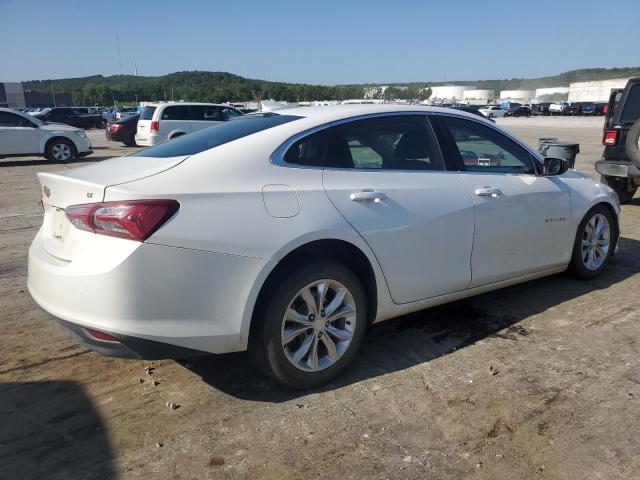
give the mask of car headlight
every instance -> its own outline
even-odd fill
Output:
[[[75,134],[84,139],[88,139],[87,135],[86,134],[83,130],[78,130],[74,132],[77,133]]]

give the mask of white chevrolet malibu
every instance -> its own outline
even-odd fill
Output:
[[[289,109],[273,113],[244,116],[123,157],[56,174],[39,173],[45,220],[30,248],[28,286],[33,299],[92,349],[108,355],[138,358],[162,358],[249,350],[260,367],[285,385],[302,388],[317,385],[335,376],[354,358],[369,324],[421,309],[570,269],[578,278],[592,279],[606,267],[617,243],[619,204],[612,190],[570,169],[564,160],[545,158],[506,132],[483,118],[448,109],[382,105],[356,105]]]

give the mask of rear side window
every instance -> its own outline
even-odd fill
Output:
[[[294,143],[287,151],[284,156],[284,161],[290,164],[321,167],[324,163],[325,154],[327,149],[328,129],[324,129],[301,139]]]
[[[154,113],[155,112],[157,107],[153,106],[148,106],[143,109],[143,110],[140,116],[140,120],[152,120]]]
[[[161,116],[161,120],[189,120],[189,107],[185,105],[181,105],[177,106],[169,106],[164,109]]]
[[[621,123],[632,123],[640,119],[640,84],[637,84],[631,87],[625,100],[623,109],[621,113]]]
[[[221,107],[221,113],[224,120],[226,121],[231,119],[242,115],[242,113],[235,109],[227,107]]]
[[[271,113],[242,116],[228,122],[217,124],[190,134],[184,135],[156,146],[145,149],[135,153],[130,156],[155,157],[162,158],[189,155],[193,155],[252,134],[302,118],[294,115],[280,115]]]
[[[219,110],[217,106],[195,105],[189,106],[190,116],[191,120],[202,121],[222,121]]]

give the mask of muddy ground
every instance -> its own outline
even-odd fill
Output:
[[[640,231],[640,198],[623,208],[620,250],[607,271],[593,282],[578,282],[562,274],[381,323],[371,329],[358,359],[341,378],[319,389],[298,392],[281,389],[255,370],[244,353],[182,361],[147,362],[106,358],[84,349],[34,304],[26,289],[27,248],[41,221],[35,172],[77,167],[132,150],[105,142],[102,131],[90,131],[96,154],[71,165],[52,164],[41,159],[0,159],[0,479],[461,479],[640,479],[640,384],[639,341]],[[601,118],[516,118],[498,122],[534,146],[540,136],[554,136],[581,143],[577,169],[593,174],[593,163],[600,156]],[[177,403],[180,407],[171,411],[165,403]],[[151,376],[143,368],[153,366]]]

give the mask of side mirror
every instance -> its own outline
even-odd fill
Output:
[[[553,176],[560,175],[566,172],[569,168],[569,164],[568,160],[560,158],[549,157],[545,157],[544,161],[543,174],[545,176]]]

